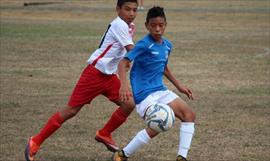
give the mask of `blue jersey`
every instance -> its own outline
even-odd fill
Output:
[[[163,38],[162,43],[158,43],[152,38],[150,34],[139,41],[131,51],[126,54],[125,59],[128,59],[129,61],[133,61],[133,65],[130,74],[130,80],[132,88],[134,99],[136,104],[138,104],[142,101],[149,95],[154,92],[167,89],[163,82],[163,76],[165,68],[167,64],[168,58],[172,48],[172,43],[167,40]]]

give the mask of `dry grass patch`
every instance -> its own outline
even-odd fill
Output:
[[[197,114],[197,122],[196,133],[189,157],[191,161],[249,161],[267,161],[270,156],[270,125],[269,121],[270,109],[270,41],[269,4],[268,0],[252,1],[220,1],[206,0],[200,1],[153,0],[145,2],[146,9],[155,4],[165,6],[167,13],[168,25],[166,35],[174,44],[174,49],[170,59],[170,67],[179,80],[193,89],[196,101],[186,101],[193,107]],[[81,72],[90,53],[97,47],[100,38],[110,21],[115,17],[114,6],[115,1],[109,0],[83,1],[61,0],[59,4],[23,7],[23,0],[10,1],[1,0],[1,32],[0,39],[1,43],[0,66],[0,128],[1,132],[0,149],[0,160],[6,161],[23,160],[23,151],[28,138],[32,135],[37,133],[50,116],[65,104]],[[77,161],[110,161],[111,153],[106,151],[103,146],[95,142],[94,138],[96,130],[102,127],[114,109],[115,105],[109,102],[103,97],[98,97],[90,106],[86,106],[75,118],[65,123],[61,129],[43,144],[38,160]],[[148,145],[138,151],[130,160],[143,161],[165,161],[174,160],[178,147],[178,134],[180,122],[176,122],[174,129],[157,137]],[[124,146],[143,126],[143,122],[134,111],[127,122],[113,134],[119,146]],[[146,33],[144,25],[146,11],[139,12],[136,20],[137,28],[136,41]],[[173,90],[173,86],[166,81],[167,86]]]

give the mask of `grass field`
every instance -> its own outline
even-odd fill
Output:
[[[156,4],[165,7],[167,15],[168,25],[165,36],[173,42],[174,49],[169,62],[172,70],[178,79],[193,90],[196,100],[190,101],[183,97],[193,108],[197,114],[197,122],[196,131],[189,157],[190,161],[270,161],[270,0],[146,0],[145,5],[146,9]],[[72,90],[91,53],[97,46],[102,35],[108,24],[117,15],[114,11],[115,1],[111,0],[58,0],[56,4],[28,6],[23,6],[24,0],[0,0],[1,21],[0,90],[0,161],[17,161],[24,160],[23,152],[28,138],[37,133],[51,115],[65,105]],[[116,106],[101,96],[94,100],[91,105],[85,106],[77,116],[67,122],[51,137],[43,144],[38,156],[38,161],[109,161],[112,154],[94,140],[96,130],[103,126]],[[178,148],[178,134],[180,122],[176,122],[174,129],[160,135],[130,158],[131,161],[174,161]],[[114,138],[120,146],[124,146],[144,125],[135,111],[126,123],[114,133]],[[140,11],[135,22],[137,26],[136,41],[147,33],[144,27],[144,22],[146,11]],[[174,87],[166,81],[169,88],[175,91]],[[44,0],[35,0],[39,2],[47,2]]]

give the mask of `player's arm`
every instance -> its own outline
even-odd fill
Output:
[[[121,84],[121,86],[119,92],[120,97],[121,101],[128,101],[130,96],[132,96],[132,94],[129,87],[129,81],[127,79],[127,73],[130,69],[131,63],[128,59],[124,58],[119,62],[118,67],[118,73]]]
[[[127,101],[132,95],[132,93],[129,87],[129,82],[127,78],[127,73],[130,69],[131,67],[131,62],[138,56],[143,53],[144,53],[144,50],[146,50],[146,45],[143,41],[139,41],[136,45],[137,46],[133,46],[132,44],[125,46],[126,50],[129,51],[123,59],[119,62],[118,67],[118,73],[121,84],[120,91],[119,90],[121,100],[123,101]]]
[[[180,83],[174,76],[171,72],[167,65],[166,65],[165,69],[164,74],[166,77],[177,89],[179,91],[182,93],[186,94],[188,98],[193,100],[194,98],[193,99],[192,91],[188,88],[180,84]]]

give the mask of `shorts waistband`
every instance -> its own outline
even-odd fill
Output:
[[[94,66],[92,64],[88,64],[88,66],[86,68],[91,70],[97,74],[102,76],[105,77],[109,77],[117,75],[115,74],[106,74],[102,72]]]

